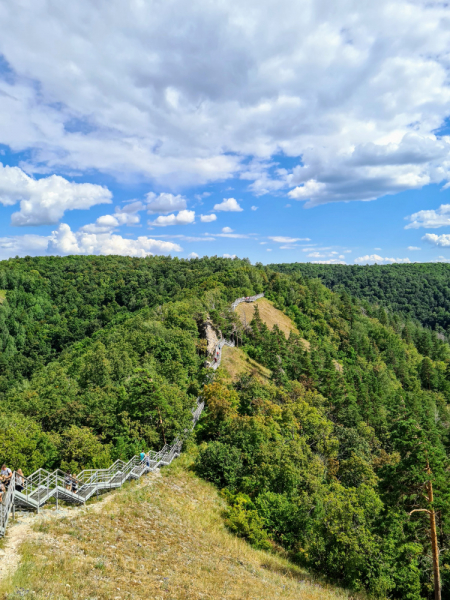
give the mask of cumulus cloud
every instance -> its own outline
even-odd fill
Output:
[[[419,211],[405,218],[411,222],[405,226],[405,229],[416,229],[421,227],[430,228],[438,228],[450,225],[450,204],[445,204],[440,206],[437,210],[425,210]]]
[[[238,257],[237,256],[236,254],[231,255],[226,253],[224,255],[223,253],[223,258],[229,258],[233,259]]]
[[[223,227],[222,229],[222,233],[231,233],[234,231],[229,227]]]
[[[214,214],[206,215],[200,215],[200,221],[203,222],[207,223],[212,222],[217,220],[217,216],[213,213]]]
[[[255,206],[251,206],[251,210],[254,211],[258,210],[259,207]]]
[[[177,225],[185,225],[194,223],[195,219],[195,211],[183,210],[176,215],[174,214],[165,216],[161,216],[157,217],[154,221],[150,221],[147,223],[151,226],[163,227]]]
[[[122,208],[116,207],[114,215],[104,215],[98,218],[95,223],[88,224],[80,228],[80,230],[89,233],[104,233],[123,225],[138,225],[140,222],[140,217],[138,213],[146,207],[139,201],[137,201],[126,205]]]
[[[51,224],[57,223],[63,216],[65,211],[77,209],[88,209],[94,205],[112,202],[112,194],[108,189],[102,186],[88,183],[73,183],[62,177],[55,175],[35,180],[18,167],[3,166],[0,162],[0,203],[7,207],[20,202],[20,211],[13,213],[11,219],[12,225],[19,226]]]
[[[421,239],[424,241],[436,246],[442,247],[446,247],[450,246],[450,234],[444,234],[440,235],[427,233]]]
[[[188,256],[188,258],[192,259],[199,258],[199,255],[197,253],[193,252],[191,252]]]
[[[408,245],[407,250],[412,251],[418,251],[422,249],[419,247],[413,246],[409,246]]]
[[[166,214],[175,211],[185,210],[187,207],[186,199],[180,195],[174,195],[170,193],[161,193],[157,195],[151,192],[146,195],[148,201],[147,210],[149,214],[156,213]]]
[[[16,255],[67,255],[71,254],[120,255],[143,257],[155,254],[166,254],[183,251],[178,244],[172,242],[153,239],[146,236],[141,236],[136,239],[126,239],[110,231],[101,233],[91,233],[81,230],[73,232],[68,224],[63,223],[48,236],[31,235],[4,237],[0,239],[0,258],[4,259]]]
[[[386,263],[390,264],[395,263],[409,263],[411,262],[409,258],[396,258],[382,257],[376,254],[366,255],[355,259],[354,262],[358,264],[375,264],[373,263],[381,264]]]
[[[344,0],[336,7],[332,0],[292,2],[288,0],[209,3],[204,0],[151,3],[114,0],[106,4],[80,0],[57,12],[51,3],[25,0],[19,12],[14,2],[3,3],[0,50],[13,76],[2,79],[0,87],[0,142],[19,152],[33,149],[27,162],[28,169],[100,170],[125,178],[134,175],[172,186],[207,183],[243,174],[256,193],[291,191],[291,197],[313,205],[333,201],[364,200],[450,180],[449,140],[435,133],[448,115],[450,92],[448,84],[448,8],[442,3],[423,0],[380,0],[375,4]],[[287,172],[276,168],[273,157],[281,153],[289,157],[301,157],[301,164]],[[167,213],[187,208],[171,207]],[[270,21],[270,35],[264,34]]]
[[[242,212],[243,210],[235,198],[229,198],[228,199],[224,199],[222,203],[214,205],[214,210],[218,211],[233,212]]]

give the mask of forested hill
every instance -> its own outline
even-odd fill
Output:
[[[436,510],[444,600],[450,600],[450,463],[449,458],[450,346],[437,336],[392,312],[370,311],[346,293],[335,293],[297,271],[290,276],[244,260],[213,258],[183,260],[160,257],[140,258],[109,257],[20,258],[0,263],[0,460],[28,474],[39,467],[60,468],[77,473],[83,468],[106,467],[117,458],[126,459],[146,448],[158,449],[188,427],[197,395],[201,393],[207,406],[190,442],[196,453],[195,472],[218,486],[228,502],[227,527],[257,547],[288,552],[292,560],[356,591],[365,590],[371,597],[423,600],[433,597],[428,517],[414,509]],[[211,382],[205,367],[205,325],[207,321],[226,337],[238,337],[241,350],[272,373],[270,382],[246,374],[233,381],[218,369]],[[235,298],[261,293],[296,324],[288,337],[276,326],[270,331],[256,310],[252,323],[244,325],[229,305]],[[426,490],[431,480],[435,496],[433,505],[428,504]]]
[[[435,330],[450,333],[450,265],[441,263],[424,263],[381,265],[331,265],[304,263],[269,264],[271,269],[288,274],[300,273],[309,278],[319,278],[325,286],[333,290],[345,289],[349,294],[373,304],[378,303],[394,311],[400,312]]]

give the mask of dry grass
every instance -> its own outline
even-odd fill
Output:
[[[298,334],[298,330],[293,322],[288,316],[278,309],[274,307],[272,302],[264,298],[262,298],[253,303],[241,303],[236,309],[241,319],[244,324],[250,324],[254,313],[254,306],[257,302],[262,321],[272,330],[275,324],[284,332],[287,339],[291,331]],[[310,342],[302,338],[305,350],[310,351]]]
[[[225,530],[221,516],[222,502],[214,489],[182,468],[181,459],[174,468],[167,469],[162,477],[150,476],[115,493],[113,501],[105,504],[103,511],[92,509],[42,524],[38,539],[28,542],[22,548],[22,562],[12,579],[0,585],[0,597],[11,600],[16,598],[90,600],[132,599],[151,600],[219,599],[236,600],[273,600],[279,598],[287,600],[333,600],[348,598],[347,593],[313,581],[305,572],[282,558],[254,549]]]
[[[251,324],[250,323],[253,317],[255,304],[257,304],[262,321],[263,321],[271,331],[276,323],[285,334],[287,338],[291,331],[298,333],[298,331],[295,325],[290,318],[281,311],[275,308],[272,302],[264,298],[262,298],[253,303],[241,303],[236,309],[243,323]]]
[[[264,382],[268,381],[270,379],[271,371],[247,356],[240,348],[224,346],[222,353],[221,367],[223,367],[232,380],[236,381],[241,375],[246,374],[250,375]]]

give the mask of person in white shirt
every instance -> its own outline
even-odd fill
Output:
[[[5,465],[7,464],[3,464],[0,472],[0,476],[5,487],[8,487],[9,484],[12,476],[12,471]]]

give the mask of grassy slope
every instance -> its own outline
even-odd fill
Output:
[[[254,306],[257,302],[261,318],[266,325],[267,325],[271,331],[276,323],[285,334],[287,338],[291,331],[298,333],[297,328],[290,318],[281,311],[274,307],[272,302],[264,298],[262,298],[256,302],[249,304],[245,303],[239,304],[236,310],[241,320],[245,324],[250,324],[253,318],[254,312]],[[233,381],[237,380],[241,375],[246,374],[251,375],[263,381],[267,381],[270,377],[270,370],[264,367],[257,362],[251,359],[239,348],[233,348],[224,346],[223,351],[223,356],[221,365]],[[305,341],[305,347],[309,347],[309,342]]]
[[[250,324],[254,313],[254,305],[258,304],[261,319],[267,326],[271,331],[276,323],[285,334],[287,338],[291,331],[298,333],[297,328],[290,318],[281,311],[275,308],[271,302],[265,298],[261,298],[254,303],[243,303],[239,305],[236,310],[242,321],[244,323]]]
[[[234,347],[229,347],[225,346],[222,351],[222,360],[221,365],[234,382],[243,374],[247,374],[266,382],[270,377],[271,371],[252,359],[248,357],[242,349]]]
[[[314,581],[304,572],[283,558],[254,549],[225,530],[221,516],[223,504],[214,488],[188,472],[185,467],[188,460],[185,456],[163,472],[163,476],[152,475],[115,493],[111,501],[105,503],[100,512],[95,506],[87,511],[74,511],[73,516],[52,520],[40,526],[40,538],[23,544],[21,565],[12,579],[0,586],[0,597],[11,599],[27,597],[39,600],[43,598],[97,600],[126,599],[194,599],[272,600],[276,598],[312,600],[335,600],[349,597],[347,593]]]
[[[0,304],[3,303],[6,298],[6,290],[0,290]]]

